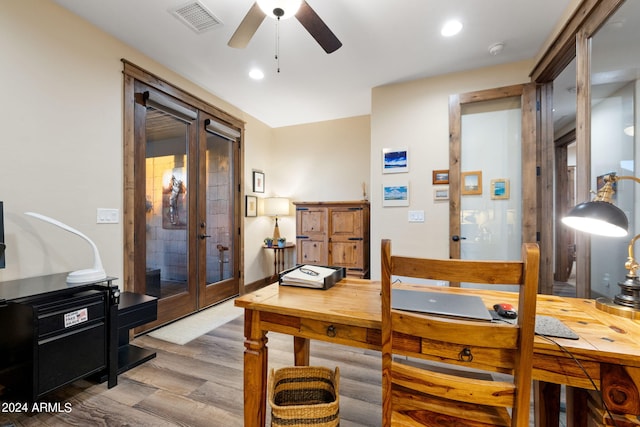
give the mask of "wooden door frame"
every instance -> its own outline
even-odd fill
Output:
[[[140,129],[140,123],[135,124],[135,85],[137,81],[214,117],[219,122],[240,132],[239,169],[238,175],[241,180],[244,175],[243,146],[242,142],[244,135],[244,121],[229,114],[128,61],[123,59],[123,166],[123,239],[124,243],[123,254],[124,258],[123,267],[123,291],[135,292],[140,287],[139,283],[145,281],[146,269],[146,260],[140,260],[136,250],[139,243],[135,227],[135,212],[144,212],[144,198],[136,194],[136,182],[135,165],[145,159],[136,158],[135,141],[138,136],[135,129]],[[235,211],[237,230],[232,230],[237,237],[239,256],[237,267],[238,283],[239,291],[244,288],[243,278],[244,260],[242,247],[244,232],[244,226],[241,214],[241,203],[237,203]],[[156,321],[145,326],[145,330],[159,325]],[[238,194],[243,186],[238,182],[237,189]],[[135,331],[140,332],[141,328]]]
[[[507,98],[519,97],[522,115],[521,143],[522,173],[522,242],[537,242],[537,221],[536,214],[537,210],[536,149],[536,89],[534,84],[523,84],[453,95],[449,96],[449,190],[450,194],[449,213],[449,224],[450,236],[460,235],[461,186],[460,181],[461,169],[460,165],[461,147],[461,130],[462,109],[464,105]],[[449,242],[449,258],[460,259],[460,242]]]
[[[577,164],[581,165],[576,170],[576,200],[590,200],[591,143],[591,121],[590,50],[589,39],[626,0],[583,0],[576,8],[573,13],[556,36],[548,45],[546,50],[534,67],[531,74],[531,81],[539,85],[540,102],[538,151],[541,155],[541,182],[539,197],[541,201],[539,216],[548,218],[554,215],[553,201],[554,147],[552,88],[554,79],[575,59],[576,63],[576,150]],[[576,296],[580,298],[590,298],[591,268],[591,249],[589,236],[585,233],[576,233]],[[540,289],[552,291],[553,277],[553,268],[550,243],[553,239],[552,221],[541,221],[541,268],[540,281],[544,284]]]
[[[204,283],[204,290],[198,294],[198,304],[200,308],[212,305],[230,297],[226,295],[240,295],[240,274],[237,268],[239,264],[241,255],[240,250],[240,241],[234,241],[230,255],[235,270],[232,275],[232,279],[226,279],[221,282],[207,282],[206,256],[213,256],[206,250],[207,239],[198,239],[198,284]],[[232,142],[231,137],[227,138],[232,146],[231,149],[233,156],[231,164],[232,170],[236,171],[232,177],[231,187],[237,189],[233,194],[233,200],[234,212],[232,212],[234,229],[242,217],[242,208],[241,195],[239,190],[241,177],[240,170],[241,159],[240,142],[242,134]],[[206,165],[206,144],[208,120],[217,121],[215,116],[202,112],[199,116],[198,126],[199,140],[206,142],[199,144],[198,162],[198,172],[201,182],[206,181],[204,177],[207,172]],[[197,208],[197,219],[198,225],[203,222],[207,224],[207,204],[206,189],[200,189],[199,202]],[[209,286],[215,286],[215,293]],[[230,233],[234,234],[235,230],[231,228]],[[218,297],[221,292],[225,297]]]
[[[573,193],[573,188],[574,182],[569,182],[567,173],[568,163],[568,146],[575,141],[575,128],[555,141],[555,203],[554,212],[555,234],[555,262],[554,281],[567,282],[570,269],[569,264],[574,262],[569,256],[569,246],[572,241],[575,246],[575,240],[569,238],[570,230],[561,223],[561,218],[572,207],[568,202],[567,196],[569,192]]]

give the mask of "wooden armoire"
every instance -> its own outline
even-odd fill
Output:
[[[335,202],[294,202],[296,209],[296,228],[297,264],[306,264],[345,267],[348,276],[363,278],[369,278],[370,259],[370,207],[368,201],[337,201]]]

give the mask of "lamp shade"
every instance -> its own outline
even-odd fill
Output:
[[[289,215],[289,201],[287,198],[277,197],[273,197],[264,199],[264,215],[271,216],[284,216]]]
[[[626,236],[628,232],[628,220],[623,211],[611,203],[600,201],[591,201],[576,205],[561,221],[566,225],[577,230],[603,236],[618,237]]]

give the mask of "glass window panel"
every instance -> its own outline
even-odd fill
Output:
[[[636,42],[640,19],[640,2],[627,1],[621,7],[591,39],[591,188],[596,191],[598,177],[612,171],[620,175],[636,175],[635,160],[638,154],[637,143],[634,135],[638,82],[640,59],[640,47]],[[623,267],[627,257],[627,247],[630,240],[638,231],[636,226],[638,213],[634,206],[640,187],[630,180],[617,182],[617,190],[614,203],[626,213],[629,220],[629,236],[624,238],[591,237],[591,297],[596,298],[601,296],[612,297],[621,292],[616,283],[624,280],[627,270]]]
[[[207,229],[205,233],[212,237],[207,240],[206,277],[207,283],[213,283],[231,278],[236,268],[233,262],[233,235],[231,231],[234,229],[233,218],[234,207],[233,202],[233,149],[232,142],[213,133],[207,133],[206,152],[206,173]]]
[[[188,214],[187,191],[188,187],[187,166],[188,124],[162,111],[149,107],[147,111],[146,128],[146,267],[146,293],[159,298],[164,298],[187,291],[188,278],[187,261],[187,225]]]

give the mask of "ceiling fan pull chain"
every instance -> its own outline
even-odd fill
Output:
[[[280,18],[278,15],[276,22],[276,50],[275,57],[277,64],[277,73],[280,73],[280,67],[279,63],[280,59],[279,50],[279,30]]]

